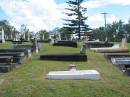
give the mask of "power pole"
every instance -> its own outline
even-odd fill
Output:
[[[106,12],[102,13],[100,13],[104,15],[104,20],[105,24],[104,22],[105,28],[104,27],[105,34],[105,41],[107,44],[108,40],[108,34],[106,30],[106,15],[109,13],[104,13]]]

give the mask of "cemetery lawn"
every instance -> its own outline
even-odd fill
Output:
[[[45,43],[44,43],[39,54],[33,54],[32,58],[27,60],[24,64],[20,65],[16,69],[11,72],[7,73],[0,73],[0,97],[130,97],[130,77],[127,76],[122,73],[119,69],[104,58],[103,54],[91,52],[87,49],[88,61],[86,62],[67,62],[59,61],[61,62],[55,61],[45,61],[39,60],[39,55],[41,54],[54,53],[79,53],[80,48],[80,44],[79,43],[78,48],[64,47],[60,47],[54,46],[54,48],[51,44]],[[101,80],[96,81],[88,80],[50,80],[46,79],[46,74],[50,71],[64,70],[68,70],[68,65],[70,64],[75,64],[78,70],[79,69],[80,70],[95,69],[100,72],[101,76]],[[4,44],[0,44],[0,48],[6,48],[11,46],[11,43],[7,42]]]

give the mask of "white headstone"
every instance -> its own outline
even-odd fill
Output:
[[[0,29],[0,39],[2,42],[3,44],[5,42],[4,33],[4,31],[2,27]]]

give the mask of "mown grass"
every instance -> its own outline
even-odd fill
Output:
[[[114,66],[104,58],[102,54],[91,52],[87,49],[88,61],[86,62],[67,62],[59,61],[61,62],[55,61],[43,61],[39,60],[39,55],[41,54],[54,53],[79,53],[80,48],[80,44],[77,48],[61,47],[53,46],[49,44],[46,43],[42,45],[42,48],[39,54],[33,54],[32,58],[27,60],[23,65],[21,65],[16,69],[11,72],[7,73],[1,73],[0,75],[0,79],[4,79],[4,81],[0,86],[0,97],[130,97],[130,77],[123,75],[121,71],[116,67]],[[95,69],[99,71],[101,75],[102,79],[98,81],[86,80],[47,80],[46,78],[46,74],[50,71],[63,70],[67,70],[69,64],[76,64],[77,69]],[[4,44],[0,44],[0,48],[6,48],[10,46],[10,43],[6,43]]]

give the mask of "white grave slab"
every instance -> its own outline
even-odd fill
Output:
[[[66,80],[70,80],[68,79],[73,80],[75,79],[76,80],[82,79],[80,80],[87,80],[85,79],[94,80],[100,80],[101,79],[100,74],[98,71],[94,70],[72,70],[68,71],[56,71],[50,72],[47,74],[47,78],[49,79],[53,79]]]

